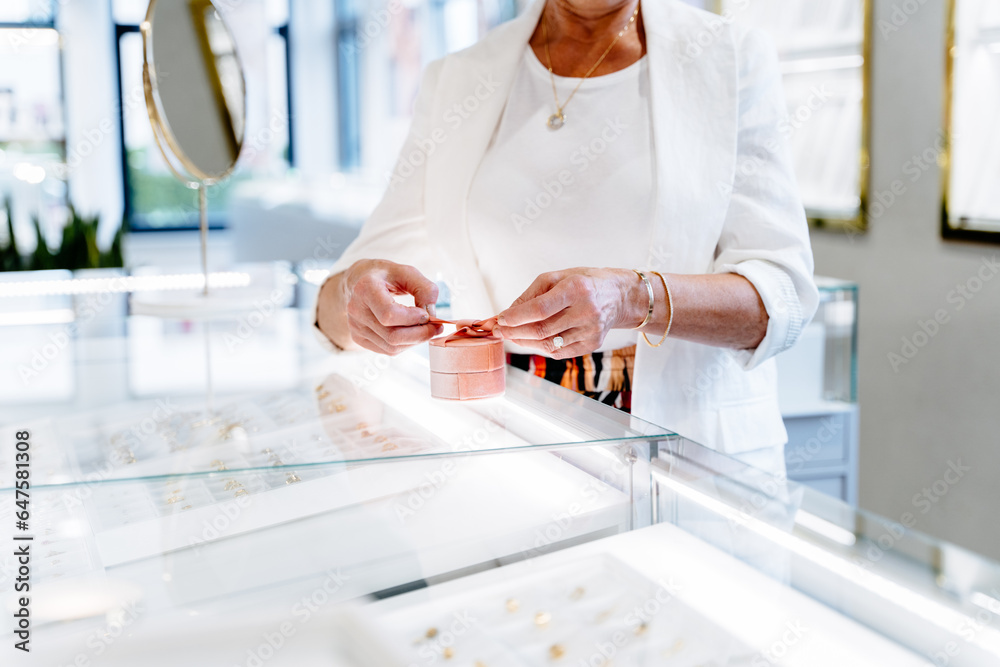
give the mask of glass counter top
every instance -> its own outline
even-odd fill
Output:
[[[314,377],[304,373],[299,386],[281,391],[236,396],[136,398],[125,403],[92,409],[76,414],[10,422],[0,426],[2,437],[12,438],[15,431],[30,431],[34,486],[93,484],[111,480],[148,480],[164,477],[246,473],[291,474],[326,465],[439,457],[461,451],[485,453],[520,448],[566,446],[667,438],[674,434],[516,369],[507,369],[507,394],[497,398],[463,403],[430,398],[428,360],[416,352],[392,360],[365,353],[341,353],[320,364],[328,372]],[[0,489],[12,488],[13,460],[0,461]]]

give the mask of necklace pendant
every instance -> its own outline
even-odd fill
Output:
[[[564,125],[565,121],[565,117],[561,111],[559,111],[551,115],[547,120],[547,125],[550,130],[558,130]]]

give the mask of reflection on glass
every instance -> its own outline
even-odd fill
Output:
[[[996,185],[1000,180],[1000,134],[996,128],[996,120],[1000,115],[1000,4],[984,0],[960,0],[954,3],[954,45],[952,50],[951,85],[950,170],[948,188],[948,222],[952,228],[1000,232],[1000,190]]]
[[[858,217],[862,203],[864,139],[865,0],[839,0],[827,3],[801,1],[759,0],[752,2],[723,0],[723,14],[741,23],[765,30],[777,46],[783,71],[788,115],[781,131],[791,148],[801,194],[810,217],[826,221],[849,221]]]

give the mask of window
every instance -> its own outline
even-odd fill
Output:
[[[60,34],[55,29],[52,5],[38,0],[4,0],[0,13],[0,103],[0,203],[9,199],[15,232],[21,254],[33,250],[35,234],[32,220],[38,220],[42,234],[57,246],[67,215],[67,194],[66,137],[63,96]],[[0,207],[1,233],[6,237],[6,214]]]
[[[291,101],[289,71],[289,0],[269,0],[262,6],[218,0],[216,4],[236,36],[247,84],[247,126],[239,166],[230,179],[209,189],[209,221],[212,228],[224,228],[229,195],[239,184],[252,178],[283,175],[293,164],[291,125]],[[122,158],[126,216],[133,231],[195,229],[198,224],[195,194],[172,176],[156,145],[146,111],[142,80],[143,44],[138,25],[145,17],[147,0],[115,0],[114,11],[118,52],[123,154]],[[257,36],[263,48],[252,53],[243,52]],[[262,37],[255,30],[266,23],[266,33]]]
[[[378,174],[388,173],[406,136],[423,69],[430,61],[474,43],[490,29],[517,14],[515,0],[334,0],[336,16],[339,157],[341,170],[361,170]]]

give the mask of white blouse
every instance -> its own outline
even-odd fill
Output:
[[[527,45],[497,130],[472,182],[467,207],[470,240],[491,298],[498,311],[505,309],[542,273],[576,267],[641,268],[649,264],[648,256],[655,211],[656,176],[651,137],[648,70],[646,57],[618,72],[585,80],[564,110],[565,125],[554,131],[545,122],[556,110],[549,71]],[[600,352],[636,344],[635,331],[611,330]],[[555,76],[556,89],[563,104],[581,79]],[[510,351],[526,351],[508,343]]]

